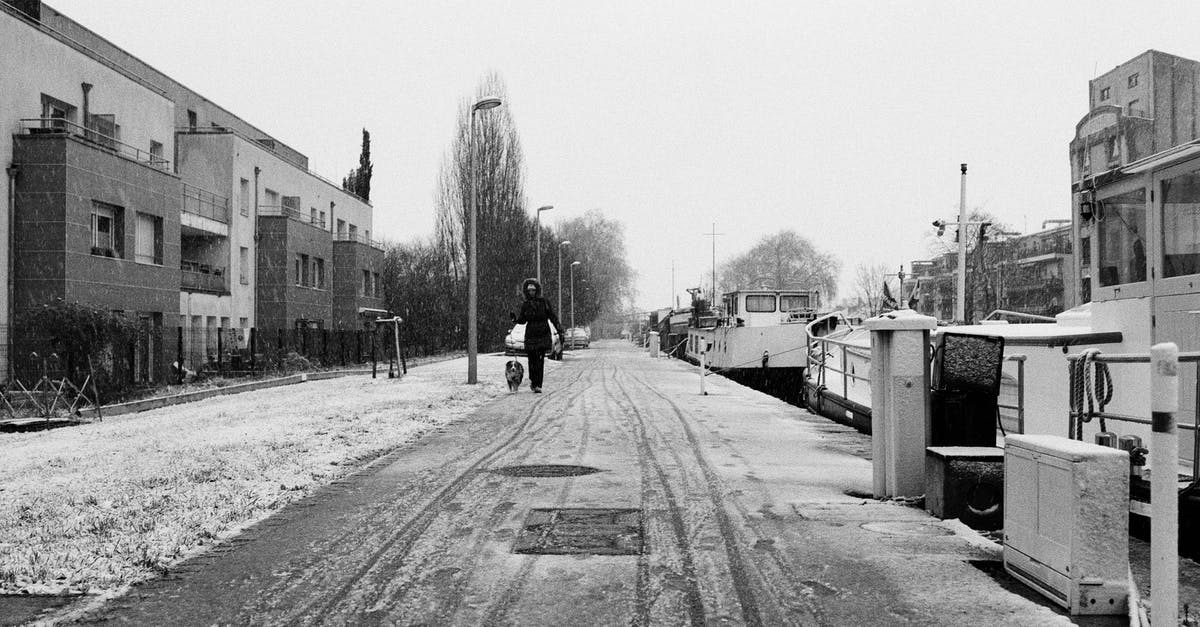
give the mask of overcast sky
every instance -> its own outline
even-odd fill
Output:
[[[400,241],[432,232],[435,178],[452,136],[457,106],[492,69],[503,75],[526,155],[528,204],[556,206],[542,217],[550,223],[596,208],[625,224],[631,264],[638,270],[638,304],[646,309],[669,304],[673,262],[678,293],[707,279],[712,254],[706,231],[716,222],[718,261],[746,250],[764,235],[791,227],[842,259],[842,295],[850,291],[852,269],[859,263],[905,264],[926,257],[931,220],[957,212],[960,162],[969,163],[968,206],[981,206],[1020,231],[1038,230],[1043,220],[1070,217],[1068,143],[1087,106],[1087,80],[1150,48],[1200,60],[1200,7],[1197,3],[1061,2],[605,2],[346,2],[284,1],[58,0],[47,3],[309,156],[312,169],[336,181],[357,164],[361,127],[371,130],[375,167],[372,191],[377,236]]]

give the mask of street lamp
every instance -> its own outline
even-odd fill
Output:
[[[556,287],[558,304],[557,302],[557,312],[560,316],[562,312],[561,283],[562,255],[563,247],[571,244],[570,240],[565,240],[560,243],[558,249],[558,279]]]
[[[536,277],[539,283],[541,283],[541,265],[540,261],[541,257],[540,238],[540,213],[554,208],[552,205],[539,207],[536,211],[535,218],[536,240],[536,262],[537,266],[536,273]]]
[[[570,266],[571,270],[571,326],[573,330],[575,327],[575,321],[574,314],[575,310],[574,303],[574,271],[575,267],[581,265],[581,261],[573,261]],[[576,331],[572,331],[573,334]]]
[[[471,109],[469,122],[470,186],[471,191],[469,212],[468,301],[468,384],[477,384],[477,364],[478,342],[477,316],[478,296],[477,257],[477,199],[476,162],[474,144],[475,126],[474,122],[476,111],[487,110],[501,105],[501,99],[494,97],[485,97],[474,104]]]

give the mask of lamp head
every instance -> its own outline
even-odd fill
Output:
[[[539,213],[543,211],[552,210],[554,207],[551,205],[548,205],[540,207],[537,210]]]
[[[472,110],[485,110],[494,108],[500,106],[503,102],[497,97],[489,96],[481,99],[473,105]]]
[[[573,262],[572,262],[571,266],[576,266],[581,265],[581,262],[579,261],[575,261]]]
[[[565,241],[560,242],[559,247],[569,245],[572,243],[568,240],[563,240]]]

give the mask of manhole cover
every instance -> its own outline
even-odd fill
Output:
[[[514,477],[566,477],[586,475],[601,472],[600,469],[588,466],[572,465],[540,464],[542,465],[520,465],[504,467],[492,470],[493,473]]]
[[[531,509],[520,534],[514,543],[513,552],[521,554],[560,554],[637,555],[643,552],[642,514],[638,509],[555,508],[551,509]]]
[[[940,526],[925,523],[907,522],[869,522],[861,525],[862,528],[879,533],[891,535],[936,536],[954,535],[952,531]]]

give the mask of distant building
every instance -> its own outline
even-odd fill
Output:
[[[968,317],[975,322],[996,310],[1004,310],[1051,317],[1075,304],[1065,287],[1064,277],[1069,275],[1074,266],[1071,251],[1071,225],[1061,225],[1034,233],[1019,235],[997,233],[988,237],[981,247],[968,251]],[[942,320],[953,320],[957,298],[957,251],[951,251],[930,260],[913,261],[905,284],[903,297],[907,298],[916,290],[918,311]]]
[[[9,167],[0,182],[12,221],[0,221],[0,272],[12,290],[0,290],[0,346],[11,347],[10,329],[17,312],[61,298],[130,314],[151,330],[133,358],[138,381],[159,381],[177,353],[179,328],[188,347],[185,366],[197,371],[222,347],[245,346],[247,329],[358,328],[384,308],[380,280],[384,252],[372,239],[373,206],[308,169],[307,156],[195,92],[38,0],[0,0],[0,125],[12,140],[0,142],[0,161]],[[0,373],[9,371],[9,350],[0,355]]]

